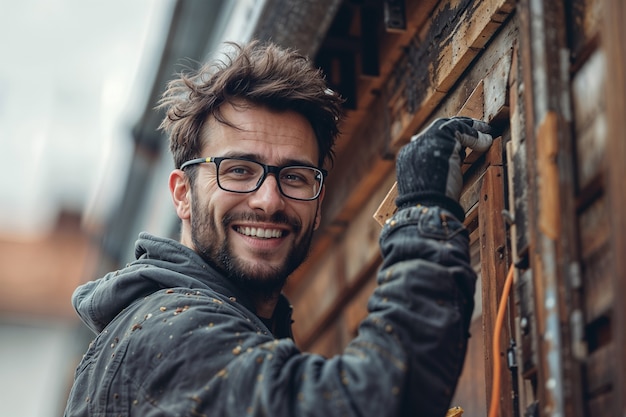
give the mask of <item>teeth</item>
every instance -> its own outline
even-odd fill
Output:
[[[278,238],[282,236],[282,231],[279,229],[267,229],[251,227],[237,227],[237,231],[242,234],[249,236],[261,238]]]

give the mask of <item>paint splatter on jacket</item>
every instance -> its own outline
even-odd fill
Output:
[[[125,268],[79,287],[73,297],[74,306],[82,319],[97,335],[77,368],[65,415],[69,417],[88,416],[384,416],[444,416],[451,400],[464,361],[476,277],[469,263],[468,236],[460,222],[447,212],[438,208],[415,207],[402,210],[383,228],[380,238],[383,263],[377,277],[378,285],[368,303],[369,314],[359,327],[359,333],[342,354],[329,358],[301,352],[290,337],[291,309],[284,297],[279,303],[280,324],[274,336],[255,314],[251,303],[234,284],[211,268],[192,250],[174,241],[141,234],[136,245],[136,261]]]

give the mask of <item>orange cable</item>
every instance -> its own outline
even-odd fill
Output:
[[[514,265],[512,264],[507,275],[501,297],[497,313],[493,337],[492,355],[493,359],[491,403],[490,404],[489,417],[497,417],[499,409],[500,385],[501,363],[501,359],[499,351],[501,346],[499,345],[508,298],[513,279]]]

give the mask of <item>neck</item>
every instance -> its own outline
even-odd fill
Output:
[[[271,294],[251,294],[250,297],[255,307],[256,315],[264,319],[272,319],[276,305],[277,305],[280,294],[280,291],[277,291]]]

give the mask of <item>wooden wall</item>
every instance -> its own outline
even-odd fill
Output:
[[[489,151],[482,155],[470,152],[464,166],[465,184],[461,199],[471,237],[473,265],[480,277],[466,365],[453,402],[471,415],[487,415],[493,389],[494,357],[502,359],[496,402],[502,416],[618,416],[624,408],[625,353],[624,306],[619,302],[624,293],[624,222],[615,209],[623,206],[624,151],[624,32],[614,15],[624,16],[625,7],[617,0],[560,0],[548,2],[529,0],[408,0],[404,2],[344,1],[316,58],[340,93],[349,95],[349,112],[327,188],[322,227],[315,240],[312,255],[289,281],[286,291],[295,307],[296,342],[304,349],[330,356],[339,352],[355,334],[359,322],[364,316],[380,259],[377,243],[380,226],[373,217],[395,181],[393,157],[409,137],[436,117],[464,114],[491,122],[498,137]],[[505,278],[512,263],[516,266],[501,336],[493,349],[496,310],[503,295]],[[388,214],[394,207],[386,206],[378,215]]]

